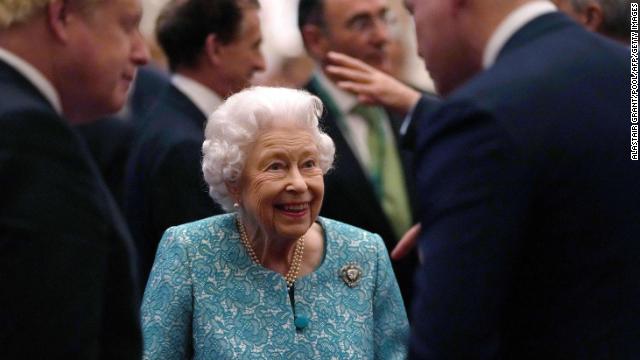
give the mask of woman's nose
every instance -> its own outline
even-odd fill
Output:
[[[305,179],[302,175],[297,167],[293,167],[289,175],[289,183],[286,188],[287,191],[298,191],[296,192],[306,191],[308,187]]]

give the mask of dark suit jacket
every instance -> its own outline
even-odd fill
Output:
[[[85,141],[109,189],[120,206],[122,207],[124,177],[126,164],[131,148],[134,131],[134,127],[130,122],[115,116],[111,116],[103,118],[91,123],[79,125],[76,128]]]
[[[414,358],[597,359],[640,359],[640,187],[640,165],[630,160],[629,83],[629,50],[581,28],[559,12],[538,17],[515,34],[500,53],[496,63],[452,94],[437,112],[423,124],[418,139],[417,174],[423,231],[419,243],[425,261],[418,271],[411,350]]]
[[[102,118],[97,121],[81,125],[76,127],[86,142],[109,188],[119,205],[123,207],[125,169],[127,161],[130,155],[132,144],[136,130],[142,127],[142,120],[146,112],[150,109],[170,83],[169,78],[165,72],[150,64],[139,68],[136,77],[135,81],[127,102],[126,110],[120,113]]]
[[[421,122],[426,120],[431,112],[435,112],[442,103],[442,99],[436,95],[423,92],[421,97],[412,110],[412,112],[417,111],[421,113],[417,116],[413,116],[413,113],[407,115],[403,122],[407,122],[406,124],[402,123],[402,127],[406,127],[401,135],[401,147],[407,151],[414,152],[416,147],[416,141],[418,130],[421,126]]]
[[[139,68],[136,76],[135,83],[128,99],[128,111],[125,116],[127,121],[131,123],[138,132],[144,125],[145,120],[149,119],[146,115],[154,106],[159,98],[169,87],[171,83],[169,75],[165,70],[161,69],[154,65],[149,64]]]
[[[204,138],[205,115],[182,93],[171,84],[160,98],[154,107],[149,111],[145,125],[137,136],[127,167],[126,175],[125,204],[126,214],[140,252],[141,268],[145,282],[153,263],[158,242],[164,232],[168,227],[222,213],[221,208],[208,196],[208,188],[204,182],[201,166],[201,149]]]
[[[141,339],[139,325],[139,283],[133,262],[133,244],[125,224],[82,140],[55,111],[35,87],[6,63],[0,62],[0,289],[0,359],[139,359],[141,355]]]
[[[321,98],[325,106],[325,111],[320,122],[323,129],[334,141],[336,149],[336,155],[334,167],[325,177],[325,192],[321,215],[347,223],[378,234],[382,237],[388,250],[393,249],[399,239],[394,233],[388,218],[385,214],[366,173],[362,168],[359,162],[341,131],[337,122],[340,115],[329,104],[334,102],[325,98],[326,93],[314,78],[306,87],[306,90]],[[393,266],[407,310],[412,297],[413,274],[417,259],[415,251],[401,261],[393,262]],[[412,159],[410,152],[400,151],[401,157],[405,171],[405,179],[409,198],[413,205],[414,195],[413,175],[410,171]],[[401,124],[401,119],[390,122],[397,140],[398,130]]]

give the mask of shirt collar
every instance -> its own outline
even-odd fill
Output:
[[[492,66],[495,62],[500,52],[509,39],[519,30],[532,20],[538,17],[551,12],[557,11],[556,6],[549,1],[534,1],[522,5],[508,15],[500,24],[489,39],[483,55],[483,68],[486,69]]]
[[[23,59],[4,48],[0,47],[0,59],[12,67],[28,80],[32,84],[33,84],[52,106],[59,115],[62,115],[62,108],[60,99],[58,93],[51,83],[39,70]]]
[[[172,84],[194,103],[198,109],[200,109],[207,118],[219,107],[223,100],[212,90],[198,82],[188,77],[178,74],[174,74],[171,78]]]
[[[337,87],[322,71],[316,70],[314,75],[318,81],[320,85],[324,88],[331,97],[335,104],[338,108],[343,114],[349,114],[351,111],[358,103],[357,97],[354,95]]]

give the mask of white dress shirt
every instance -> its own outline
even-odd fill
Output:
[[[370,154],[368,146],[368,136],[369,126],[367,120],[359,115],[351,113],[352,109],[359,103],[356,96],[339,88],[320,71],[316,71],[314,74],[319,83],[327,92],[340,112],[343,120],[342,123],[337,119],[340,130],[363,168],[368,170],[370,163]],[[384,122],[385,137],[387,142],[395,145],[395,141],[392,135],[392,131],[389,122]]]
[[[197,108],[201,110],[207,119],[217,108],[222,102],[222,98],[209,88],[190,78],[175,73],[171,78],[172,84],[190,100],[195,104]]]

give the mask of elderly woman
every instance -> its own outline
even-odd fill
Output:
[[[331,167],[334,155],[333,141],[318,128],[318,118],[322,112],[322,105],[319,99],[303,91],[281,88],[255,87],[231,96],[208,120],[203,147],[203,171],[212,197],[230,213],[167,229],[161,241],[143,300],[142,315],[144,339],[144,358],[149,359],[383,359],[405,358],[408,332],[407,316],[385,247],[379,236],[351,226],[318,216],[322,204],[324,188],[323,176]]]

